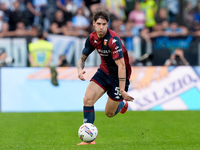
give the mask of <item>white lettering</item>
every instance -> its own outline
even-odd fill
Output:
[[[113,54],[117,53],[122,51],[122,49],[117,49],[119,50],[113,51]]]
[[[98,49],[99,54],[100,53],[105,53],[103,54],[107,53],[111,53],[111,50],[104,50]]]

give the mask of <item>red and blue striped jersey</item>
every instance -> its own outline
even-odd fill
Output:
[[[103,38],[98,38],[96,31],[92,32],[87,38],[85,44],[85,46],[82,52],[83,55],[88,56],[96,49],[99,54],[101,58],[101,62],[100,67],[103,71],[109,75],[116,77],[118,77],[118,67],[115,62],[115,60],[119,59],[124,58],[125,63],[126,67],[126,78],[129,79],[130,79],[131,71],[131,67],[129,63],[129,61],[128,54],[126,49],[122,43],[120,38],[113,30],[109,29],[108,30],[106,34]]]

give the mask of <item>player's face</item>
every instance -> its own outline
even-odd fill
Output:
[[[99,18],[99,20],[98,18],[96,22],[94,21],[93,20],[93,25],[95,29],[95,31],[96,31],[99,38],[100,38],[104,37],[107,31],[108,23],[105,19],[103,19]]]

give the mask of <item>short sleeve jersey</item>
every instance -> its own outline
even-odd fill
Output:
[[[84,50],[83,48],[82,54],[86,56],[87,56],[95,50],[97,50],[97,51],[101,58],[101,62],[100,67],[105,73],[114,77],[118,78],[118,67],[114,61],[123,58],[124,58],[126,67],[126,78],[129,79],[130,79],[131,71],[131,67],[129,63],[128,54],[126,49],[122,43],[120,38],[115,32],[110,29],[109,28],[106,34],[103,38],[98,38],[96,31],[92,32],[88,37],[86,40]]]

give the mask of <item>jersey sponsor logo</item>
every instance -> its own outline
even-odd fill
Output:
[[[114,39],[112,40],[112,44],[116,42],[118,40]]]
[[[104,39],[104,46],[107,46],[108,44],[108,40],[106,39]]]
[[[113,51],[113,54],[115,54],[122,51],[122,49],[117,49],[119,50]]]
[[[103,50],[99,49],[97,50],[101,56],[109,56],[109,55],[111,52],[111,50]]]

